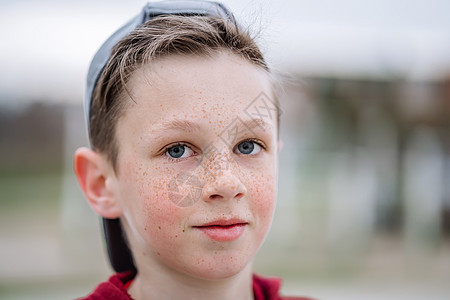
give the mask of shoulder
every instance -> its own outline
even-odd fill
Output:
[[[136,274],[133,272],[126,272],[122,273],[118,273],[112,276],[106,281],[99,284],[92,293],[85,297],[77,299],[80,300],[105,300],[109,299],[126,300],[132,300],[131,296],[129,295],[125,286],[126,283],[134,278]]]
[[[254,273],[253,278],[253,288],[255,300],[315,300],[311,298],[301,297],[285,297],[280,295],[279,292],[281,285],[281,278],[275,278],[263,277]]]

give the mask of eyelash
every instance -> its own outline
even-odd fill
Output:
[[[163,149],[163,156],[165,156],[165,158],[172,162],[179,162],[190,157],[180,158],[174,158],[168,155],[168,153],[169,149],[178,146],[183,146],[189,148],[194,153],[193,157],[194,156],[197,154],[190,146],[185,143],[177,143],[169,145]]]
[[[197,153],[192,149],[193,148],[185,143],[175,143],[177,144],[172,144],[164,148],[163,152],[163,156],[165,156],[169,161],[174,162],[179,162],[190,157],[192,157],[191,156],[184,158],[174,158],[168,155],[168,153],[169,149],[177,146],[181,146],[189,148],[193,153],[194,151],[194,157]],[[266,146],[260,141],[256,139],[250,138],[249,139],[245,139],[236,144],[236,145],[233,149],[233,153],[238,146],[238,145],[244,142],[252,142],[258,145],[262,150],[266,150]],[[240,155],[250,156],[252,155],[248,155],[240,153]]]
[[[252,142],[256,144],[260,147],[261,147],[262,150],[266,150],[266,146],[262,142],[258,140],[253,138],[248,138],[250,139],[245,139],[241,141],[238,143],[237,144],[233,149],[233,152],[238,146],[238,145],[244,142]],[[246,154],[241,154],[244,155]]]

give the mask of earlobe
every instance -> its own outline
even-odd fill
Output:
[[[88,148],[82,148],[78,149],[75,153],[74,158],[74,168],[79,184],[92,208],[98,214],[103,217],[112,219],[120,217],[121,213],[120,205],[116,198],[115,191],[111,189],[111,185],[108,184],[108,180],[112,180],[113,174],[109,167],[105,157],[99,153]]]
[[[283,142],[280,140],[278,140],[277,147],[278,145],[277,149],[278,147],[278,153],[280,153],[283,147]]]

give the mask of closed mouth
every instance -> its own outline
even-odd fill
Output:
[[[246,228],[247,222],[232,220],[219,220],[221,221],[216,221],[208,223],[198,226],[193,226],[193,228],[197,229],[204,233],[208,237],[213,240],[221,242],[228,242],[233,241],[239,239],[244,232]]]
[[[207,223],[200,225],[196,226],[192,226],[195,228],[208,227],[218,227],[218,228],[222,227],[227,228],[225,227],[230,227],[238,225],[245,225],[249,223],[239,219],[230,219],[228,220],[224,219],[222,220],[218,220]]]

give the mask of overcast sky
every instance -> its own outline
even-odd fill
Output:
[[[307,75],[318,75],[383,77],[387,74],[401,75],[412,80],[434,80],[450,74],[450,1],[438,0],[415,0],[407,1],[385,0],[370,1],[330,0],[296,0],[269,1],[230,0],[222,1],[228,5],[242,23],[249,24],[256,30],[261,29],[260,43],[271,65],[276,69]],[[2,44],[0,48],[0,103],[17,98],[38,99],[49,99],[53,101],[82,101],[85,77],[90,59],[104,40],[120,26],[139,11],[146,1],[130,0],[27,1],[0,0],[0,38]]]

